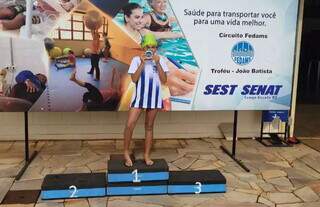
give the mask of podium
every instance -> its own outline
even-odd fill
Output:
[[[108,170],[107,179],[109,183],[126,182],[136,182],[155,181],[159,181],[168,180],[169,176],[169,169],[167,164],[164,159],[155,159],[153,165],[149,166],[145,164],[144,160],[136,160],[131,168],[124,165],[124,161],[120,160],[112,159],[108,161]]]
[[[57,174],[47,175],[44,179],[41,189],[41,198],[45,200],[54,199],[79,198],[96,197],[101,197],[105,196],[106,186],[106,180],[105,173],[80,173],[78,174]]]
[[[168,194],[190,194],[195,193],[193,194],[212,193],[219,193],[226,192],[226,180],[224,176],[217,170],[203,170],[201,171],[176,171],[170,172],[170,175],[168,183]]]
[[[150,166],[146,165],[144,160],[136,160],[131,168],[124,165],[124,160],[111,159],[108,161],[107,186],[107,195],[111,196],[122,195],[142,195],[167,194],[167,181],[169,178],[169,169],[167,163],[164,159],[157,159],[153,160],[154,164]]]
[[[41,197],[43,200],[54,199],[82,198],[89,197],[114,196],[152,195],[167,194],[191,194],[214,193],[222,193],[226,192],[226,178],[217,170],[183,171],[170,171],[167,162],[163,159],[155,159],[153,165],[147,166],[143,160],[136,160],[132,167],[125,166],[123,159],[111,159],[115,156],[111,156],[111,158],[108,162],[108,171],[105,173],[91,173],[69,174],[65,174],[47,175],[43,182],[41,190]]]

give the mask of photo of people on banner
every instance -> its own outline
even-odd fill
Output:
[[[165,59],[169,70],[167,83],[162,89],[164,96],[164,105],[166,110],[190,110],[192,105],[192,100],[199,70],[198,66],[187,42],[169,4],[167,0],[142,0],[138,1],[131,1],[122,7],[122,12],[118,13],[114,19],[117,24],[122,25],[124,29],[136,43],[140,43],[144,35],[150,33],[156,37],[159,43],[157,50],[158,54]],[[131,97],[133,85],[130,84],[121,102],[120,109],[126,109],[129,98],[127,96]]]
[[[183,8],[185,3],[179,1],[155,0],[0,0],[0,28],[1,56],[0,65],[1,72],[0,87],[0,111],[48,111],[65,112],[88,111],[128,111],[136,98],[143,97],[142,105],[153,96],[153,87],[145,77],[143,85],[132,80],[132,75],[128,73],[131,66],[136,63],[135,57],[151,56],[149,61],[155,63],[152,57],[159,56],[164,67],[168,68],[166,81],[161,83],[159,88],[162,110],[166,111],[211,110],[239,109],[243,110],[278,109],[286,109],[290,102],[291,78],[285,74],[292,74],[295,23],[297,11],[297,3],[293,0],[287,0],[286,3],[266,4],[271,11],[281,7],[288,11],[269,21],[268,27],[252,26],[248,34],[254,34],[247,38],[227,38],[218,36],[227,29],[231,35],[235,30],[235,26],[225,27],[216,25],[194,28],[189,16],[185,16]],[[12,93],[14,86],[19,83],[16,77],[21,71],[29,71],[42,82],[43,78],[39,78],[39,73],[45,75],[45,84],[33,83],[29,77],[22,84],[27,93],[22,97],[27,97],[34,91],[41,91],[36,97],[33,93],[26,107],[20,108],[18,102],[9,102],[9,98],[20,98]],[[242,54],[240,50],[246,50],[246,44],[254,49],[254,60],[250,51],[252,61],[246,65],[237,64],[230,54]],[[154,53],[141,46],[146,35],[152,35],[157,43]],[[266,56],[269,61],[265,62],[263,50],[273,50],[267,45],[283,44],[289,47],[281,47],[274,56]],[[198,3],[204,8],[212,5],[210,0],[203,0]],[[253,38],[264,31],[266,38]],[[189,2],[191,9],[199,4]],[[229,5],[229,1],[221,4]],[[218,68],[226,72],[220,73]],[[222,17],[226,20],[230,17]],[[34,22],[37,18],[40,22]],[[22,35],[27,31],[28,35]],[[145,90],[140,90],[144,86]],[[22,98],[22,102],[27,100]]]
[[[0,37],[0,54],[1,58],[0,65],[0,112],[21,112],[31,110],[34,104],[37,103],[47,89],[49,73],[49,64],[48,57],[41,41],[35,40],[28,40],[20,38],[6,37]],[[45,110],[40,108],[40,111]]]
[[[167,0],[134,1],[122,0],[82,0],[80,4],[69,13],[59,18],[56,26],[42,41],[43,47],[49,60],[46,77],[46,86],[30,104],[29,111],[128,111],[136,98],[140,99],[135,107],[140,107],[140,105],[149,104],[151,108],[161,108],[166,111],[173,110],[191,110],[192,103],[199,71],[196,61]],[[137,63],[136,57],[147,57],[154,62],[153,58],[159,56],[163,67],[168,69],[166,82],[162,82],[159,87],[153,84],[149,84],[151,76],[146,77],[144,84],[134,82],[128,70]],[[153,36],[156,43],[154,51],[147,50],[142,44],[145,37],[150,40]],[[34,90],[34,84],[26,84],[27,92]],[[36,59],[24,59],[26,65],[32,62]],[[146,86],[144,90],[139,89],[142,85]],[[37,76],[30,67],[30,72]],[[155,74],[159,72],[154,70]],[[11,49],[15,52],[15,48]]]
[[[80,0],[0,0],[0,29],[1,33],[11,35],[19,36],[24,38],[26,31],[26,19],[29,14],[32,24],[32,35],[36,38],[40,39],[46,35],[47,35],[47,32],[54,28],[58,20],[77,6],[80,2]],[[27,8],[29,2],[30,6],[30,12]]]

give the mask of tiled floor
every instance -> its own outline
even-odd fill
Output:
[[[106,207],[207,207],[211,206],[220,207],[248,207],[255,206],[300,207],[320,207],[320,201],[320,153],[302,144],[289,148],[266,148],[253,140],[241,140],[238,144],[238,155],[252,171],[247,174],[234,162],[219,149],[222,143],[230,147],[232,143],[217,139],[193,139],[191,140],[156,140],[152,158],[165,158],[168,162],[171,170],[180,170],[219,169],[227,179],[227,194],[181,195],[175,195],[119,197],[68,200],[43,201],[39,199],[37,204],[28,205],[37,207],[52,206]],[[32,143],[32,149],[38,149],[39,153],[19,182],[14,182],[14,177],[23,163],[23,142],[9,142],[0,144],[0,201],[8,190],[40,189],[41,183],[44,176],[49,173],[98,172],[105,172],[107,168],[106,163],[110,154],[122,152],[122,140],[110,140],[106,141],[53,141]],[[143,144],[143,140],[135,141],[136,156],[141,157]]]

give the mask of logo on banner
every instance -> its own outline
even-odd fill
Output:
[[[249,64],[254,58],[254,49],[252,45],[249,42],[243,41],[237,43],[233,46],[231,56],[233,60],[236,64],[241,65],[241,66]]]

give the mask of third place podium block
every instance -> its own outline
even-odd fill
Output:
[[[167,182],[169,178],[168,166],[165,160],[161,159],[155,159],[153,165],[149,166],[145,164],[144,160],[136,160],[132,167],[128,167],[124,165],[124,161],[122,160],[112,159],[108,161],[108,167],[107,180],[108,184],[107,191],[107,195],[140,195],[163,194],[167,194]]]
[[[190,194],[211,193],[222,193],[226,192],[226,180],[224,176],[217,170],[201,170],[199,171],[174,171],[170,172],[170,175],[168,185],[168,194]]]

